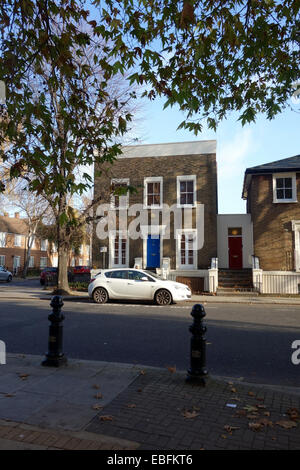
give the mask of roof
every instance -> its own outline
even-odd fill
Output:
[[[0,232],[10,233],[17,234],[25,235],[28,233],[28,229],[26,221],[26,219],[12,217],[6,216],[0,216]]]
[[[202,141],[179,142],[175,143],[149,144],[143,145],[126,146],[122,147],[122,154],[117,158],[131,158],[154,157],[169,156],[211,154],[216,154],[216,140],[204,140]]]
[[[290,172],[300,171],[300,154],[295,156],[260,165],[253,167],[247,168],[245,172],[244,179],[242,198],[247,200],[248,194],[248,189],[253,175],[260,174],[264,174]]]

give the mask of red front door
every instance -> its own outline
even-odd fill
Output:
[[[229,235],[228,240],[229,264],[229,268],[232,269],[242,269],[243,265],[243,263],[242,258],[243,260],[242,251],[242,237],[230,237]]]

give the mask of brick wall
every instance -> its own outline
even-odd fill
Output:
[[[264,270],[294,270],[294,233],[292,230],[291,220],[300,220],[300,203],[273,203],[273,185],[271,173],[264,175],[252,175],[251,185],[249,189],[250,198],[248,197],[247,211],[251,214],[253,225],[254,254],[259,257],[260,263],[260,267]],[[300,174],[297,174],[297,188],[298,202],[300,199]]]
[[[95,199],[103,193],[103,201],[109,202],[110,184],[112,178],[129,178],[130,184],[137,189],[137,193],[129,196],[129,205],[143,203],[144,185],[144,177],[163,176],[163,203],[170,205],[177,204],[177,186],[176,177],[183,175],[197,175],[197,202],[204,205],[204,247],[198,251],[198,269],[209,267],[211,258],[216,256],[217,250],[216,216],[217,212],[217,179],[215,154],[200,155],[169,156],[134,158],[121,158],[117,160],[103,172],[101,177],[95,177]],[[171,229],[171,238],[163,240],[163,256],[171,258],[171,268],[175,270],[176,258],[176,242]],[[98,240],[95,231],[95,223],[93,241],[93,266],[102,267],[102,256],[99,249],[100,245],[108,247],[108,240]],[[139,239],[130,243],[129,253],[130,257],[129,266],[134,266],[134,258],[143,256],[143,241]],[[147,225],[151,225],[150,211]],[[107,264],[108,252],[105,259]],[[171,214],[171,228],[173,218]],[[195,228],[195,219],[193,225]]]

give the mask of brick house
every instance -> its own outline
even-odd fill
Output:
[[[198,141],[166,144],[140,145],[123,147],[122,153],[112,165],[101,166],[101,176],[97,176],[97,168],[95,168],[95,183],[94,198],[98,198],[103,193],[110,217],[116,224],[106,229],[106,237],[102,236],[106,221],[102,220],[95,224],[93,236],[93,264],[95,268],[128,267],[137,266],[158,271],[166,270],[169,278],[199,282],[198,291],[203,290],[202,281],[207,286],[211,261],[217,254],[217,188],[216,141]],[[108,215],[99,207],[97,211],[98,215]],[[127,186],[134,187],[136,192],[125,191]],[[120,221],[121,213],[126,215],[126,223]],[[124,187],[122,195],[117,193],[120,186]],[[132,236],[131,226],[135,229]]]
[[[19,213],[15,213],[14,217],[10,217],[6,212],[4,216],[0,216],[0,265],[7,267],[8,270],[14,273],[22,270],[24,266],[26,258],[28,235],[28,226],[25,219],[20,217]],[[32,247],[30,256],[29,269],[39,270],[49,266],[57,266],[58,262],[58,254],[55,244],[46,239],[36,236]],[[90,245],[87,243],[83,243],[78,250],[70,250],[69,265],[72,266],[83,265],[90,266]]]
[[[246,169],[244,178],[243,193],[242,197],[247,201],[247,213],[251,215],[253,227],[253,247],[256,260],[256,284],[261,293],[299,293],[300,281],[300,155]]]
[[[14,217],[9,217],[6,212],[4,216],[0,216],[0,265],[4,266],[12,272],[17,272],[23,269],[26,257],[28,231],[28,227],[25,219],[20,218],[19,213],[15,213]],[[42,268],[49,265],[49,245],[47,240],[36,238],[32,247],[29,268]]]

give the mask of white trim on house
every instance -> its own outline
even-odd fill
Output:
[[[295,248],[294,255],[295,269],[298,273],[300,270],[300,220],[292,220],[292,229],[294,232],[294,238]]]
[[[176,234],[176,270],[197,270],[198,257],[197,242],[197,230],[195,229],[177,229]],[[193,236],[193,264],[181,264],[181,238],[183,234],[188,235],[192,234]]]
[[[6,246],[6,239],[7,233],[5,232],[0,232],[0,248],[5,248]]]
[[[159,176],[161,177],[145,177],[144,180],[144,209],[162,209],[163,203],[163,177]],[[148,205],[148,183],[160,183],[160,204],[158,205]]]
[[[129,190],[125,196],[125,194],[120,196],[119,197],[119,206],[115,207],[115,195],[111,194],[110,199],[110,203],[111,209],[116,209],[114,210],[123,209],[128,209],[129,205]],[[130,182],[130,178],[112,178],[111,180],[111,184],[115,183],[118,184],[124,184],[128,186],[129,186]]]
[[[109,269],[114,268],[122,268],[129,267],[129,242],[128,233],[125,231],[116,230],[112,230],[109,234]],[[115,252],[114,248],[115,240],[116,236],[119,236],[119,258],[117,264],[115,261]],[[122,262],[122,259],[121,240],[125,239],[126,241],[125,264],[120,263],[120,258]]]
[[[160,266],[162,266],[163,252],[163,237],[165,233],[166,225],[144,225],[142,226],[141,227],[141,233],[143,240],[143,269],[147,269],[147,249],[148,235],[155,236],[159,236],[160,238]]]
[[[192,208],[196,207],[197,203],[197,194],[196,179],[196,175],[181,175],[177,176],[177,207],[180,208]],[[180,199],[181,193],[180,188],[180,184],[181,182],[185,182],[188,181],[193,181],[193,203],[191,204],[181,204]]]
[[[283,172],[285,173],[273,173],[272,175],[273,187],[273,203],[289,203],[298,202],[297,199],[296,175],[296,173],[295,172],[289,173]],[[276,183],[277,179],[281,179],[282,178],[291,178],[292,180],[292,198],[278,198],[277,195],[277,189]]]
[[[19,247],[23,246],[22,245],[22,235],[18,234],[15,234],[14,237],[14,246]]]

